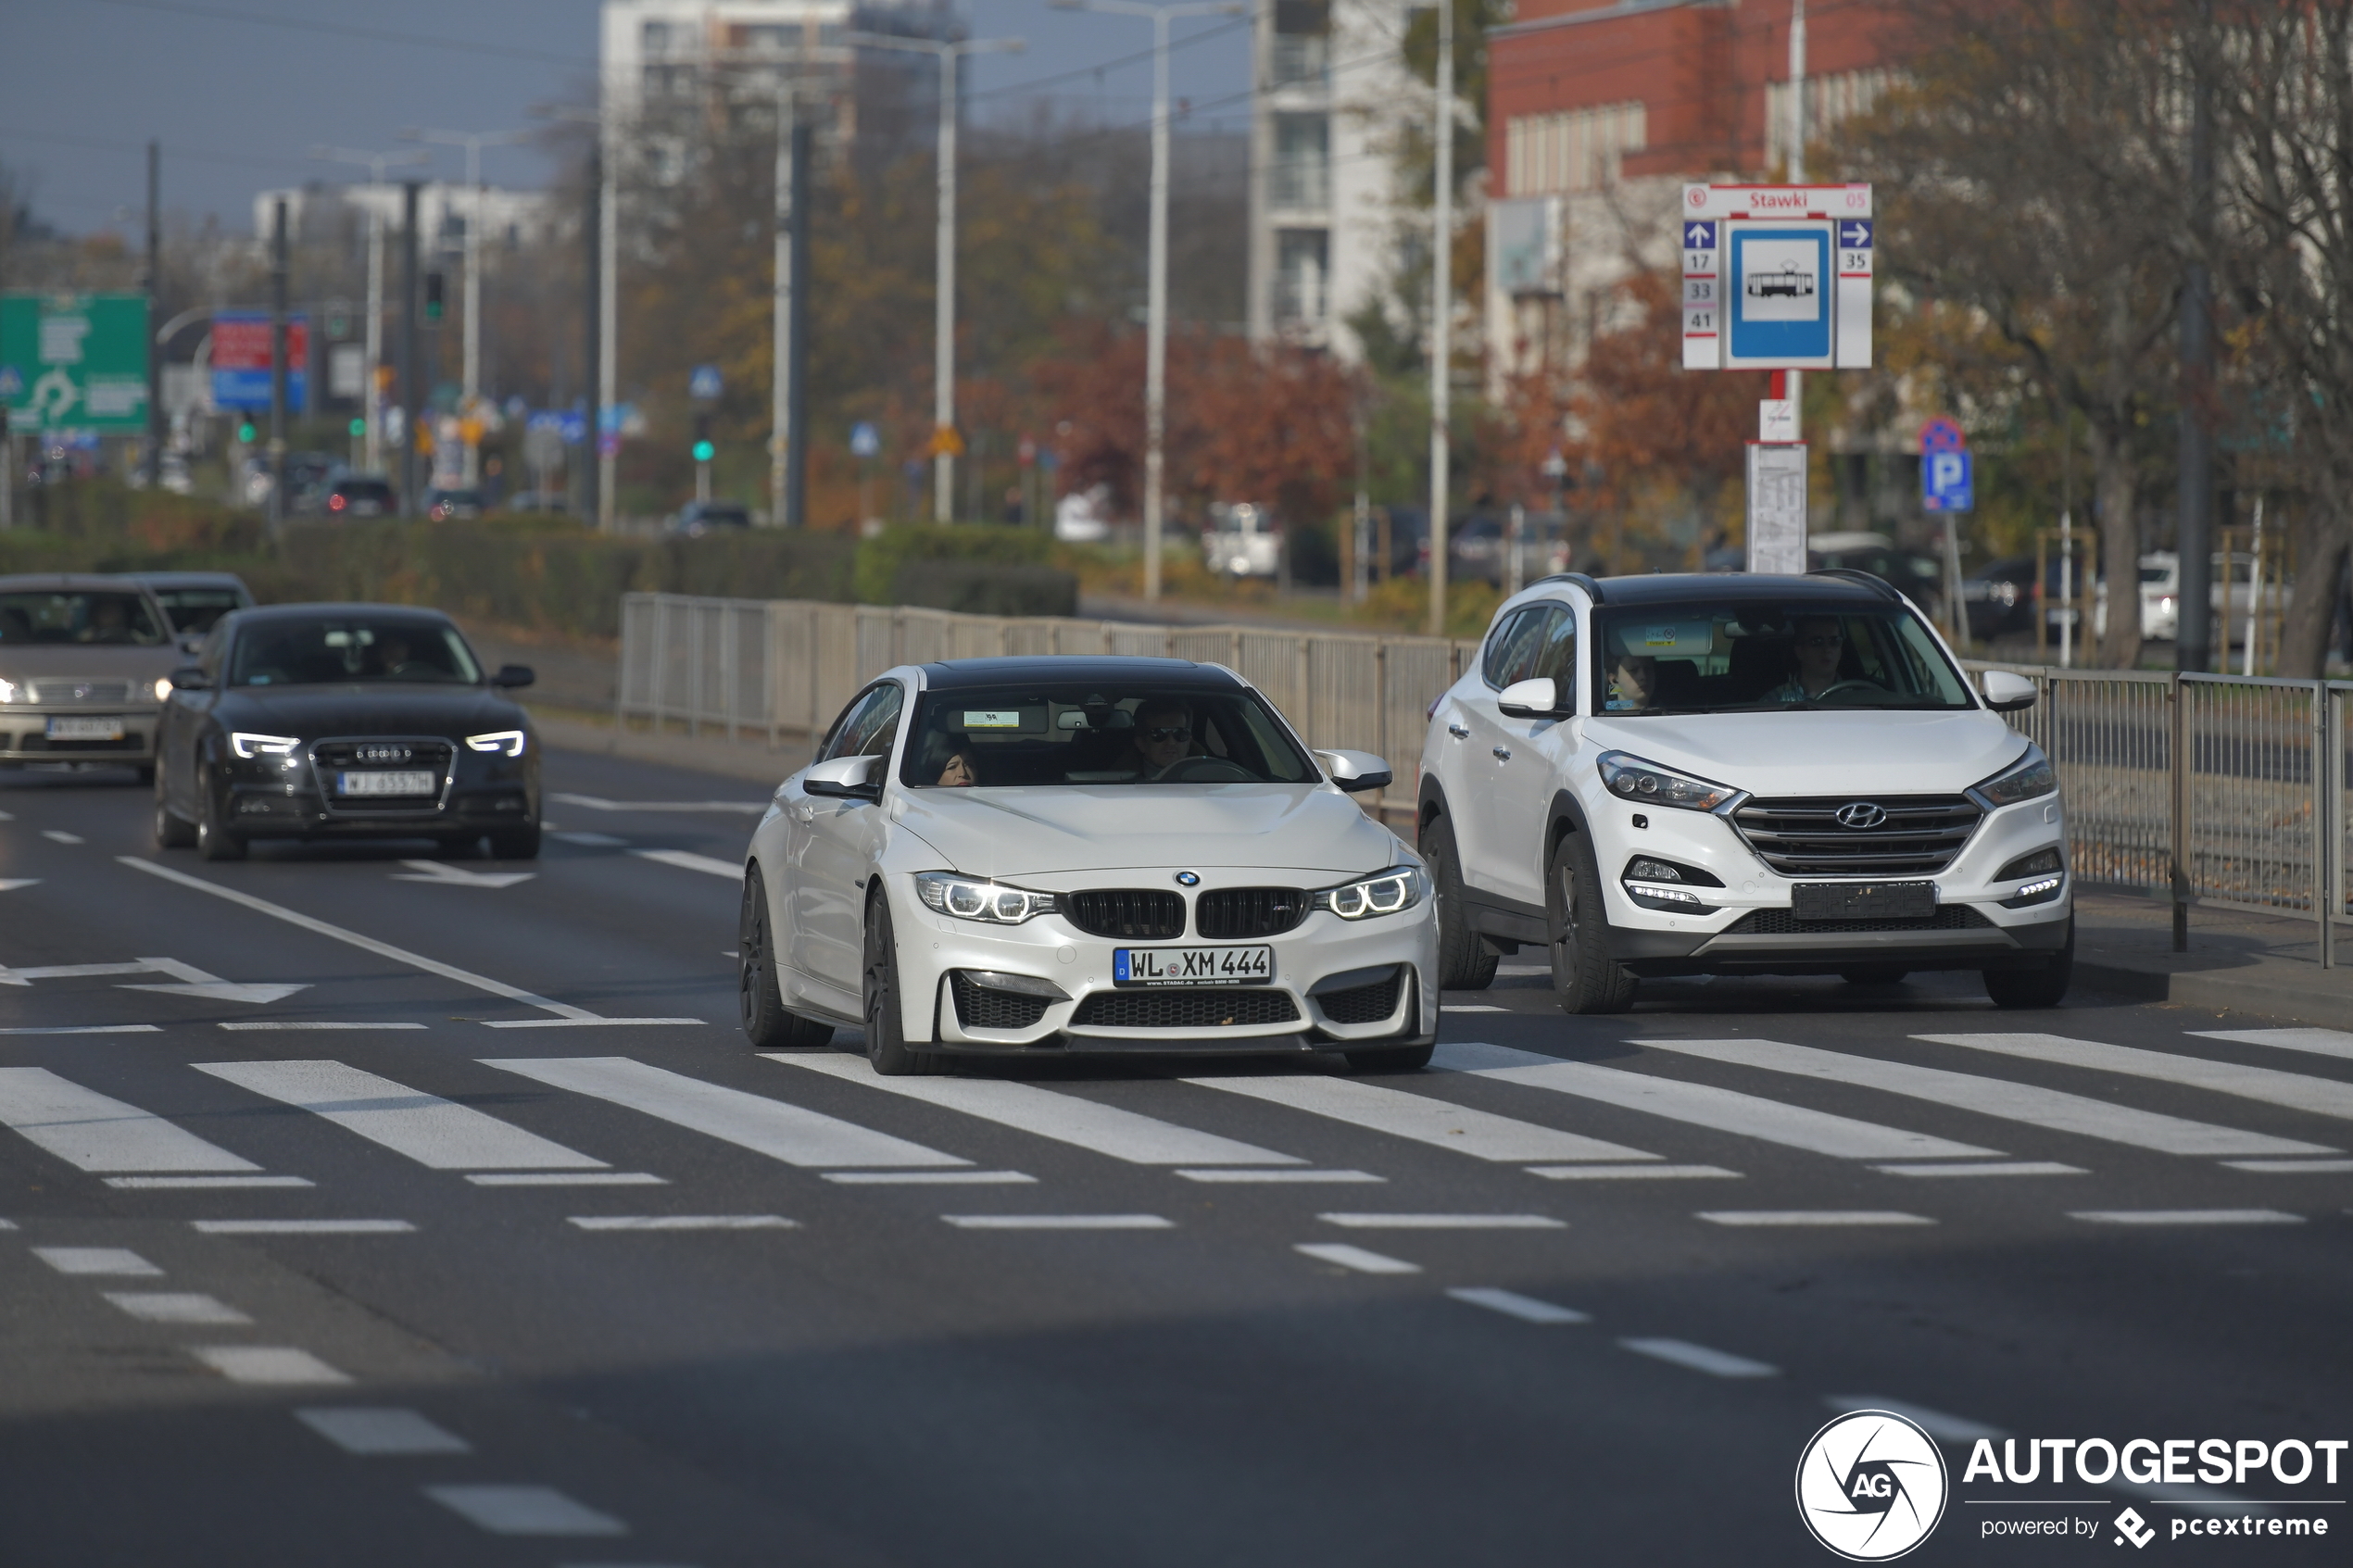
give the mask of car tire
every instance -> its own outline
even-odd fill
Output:
[[[195,825],[195,847],[202,858],[209,861],[232,861],[245,859],[247,844],[228,831],[220,821],[220,802],[208,772],[199,771],[197,783],[199,818]]]
[[[541,853],[542,829],[536,822],[520,828],[495,830],[488,835],[491,858],[500,860],[529,860],[537,859]]]
[[[194,847],[197,837],[195,825],[180,817],[170,809],[159,784],[155,794],[153,828],[156,843],[159,849],[182,849]]]
[[[878,891],[868,900],[863,950],[862,1007],[867,1058],[877,1076],[926,1075],[942,1071],[939,1055],[912,1049],[905,1038],[896,965],[895,935],[887,898]]]
[[[1637,987],[1637,978],[1611,956],[1610,932],[1598,872],[1586,837],[1570,832],[1554,847],[1547,865],[1548,922],[1553,935],[1550,948],[1554,987],[1564,1010],[1575,1015],[1623,1012],[1632,1000]]]
[[[1420,836],[1419,850],[1429,869],[1436,896],[1439,930],[1438,981],[1441,990],[1484,990],[1491,984],[1501,959],[1468,926],[1456,844],[1448,818],[1434,818]]]
[[[739,917],[739,1011],[744,1032],[756,1049],[812,1050],[829,1045],[836,1031],[832,1025],[805,1019],[787,1011],[783,1005],[762,877],[757,864],[747,868]]]
[[[1981,972],[1988,994],[1996,1006],[2006,1010],[2049,1009],[2060,1006],[2070,983],[2076,928],[2071,915],[2064,945],[2044,963],[2029,968],[1991,969]]]
[[[1840,977],[1847,985],[1861,987],[1884,987],[1899,985],[1907,977],[1909,971],[1902,966],[1894,964],[1857,966],[1840,971]]]
[[[1382,1047],[1374,1049],[1352,1050],[1345,1054],[1346,1071],[1352,1074],[1384,1073],[1417,1072],[1428,1068],[1434,1055],[1435,1042],[1416,1046]]]

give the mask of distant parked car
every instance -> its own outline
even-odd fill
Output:
[[[203,637],[224,614],[257,603],[247,585],[234,573],[200,571],[164,571],[129,574],[132,580],[145,585],[162,606],[174,635],[184,641]]]
[[[742,503],[724,500],[689,502],[665,523],[665,532],[674,536],[699,537],[717,530],[749,530],[752,524],[749,509]]]
[[[1884,534],[1863,530],[1813,534],[1808,539],[1808,569],[1839,568],[1867,571],[1884,580],[1908,596],[1934,620],[1940,617],[1944,596],[1943,561],[1934,554],[1899,548]]]
[[[343,520],[377,517],[397,513],[397,496],[388,480],[379,475],[350,473],[335,478],[326,486],[321,510],[329,519]]]
[[[1995,562],[1963,579],[1962,595],[1971,637],[1981,639],[2014,633],[2032,634],[2034,628],[2033,587],[2035,566],[2032,557],[2021,557]],[[2095,634],[2104,633],[2106,622],[2106,584],[2092,578],[2085,560],[2079,555],[2072,584],[2063,584],[2060,557],[2053,550],[2044,561],[2044,601],[2055,633],[2060,617],[2063,586],[2068,587],[2079,614],[2088,607]],[[2147,630],[2148,621],[2145,613],[2143,636],[2158,635]]]
[[[2165,550],[2142,556],[2139,562],[2139,600],[2143,638],[2173,641],[2179,630],[2180,567],[2178,553]],[[2231,621],[2234,635],[2243,636],[2254,599],[2253,571],[2256,558],[2248,552],[2233,553],[2229,571]],[[2223,604],[2222,558],[2221,552],[2214,553],[2208,591],[2210,612],[2220,612]],[[2267,595],[2276,596],[2280,585],[2276,582],[2268,586]]]
[[[481,492],[472,488],[434,488],[427,491],[424,498],[426,514],[433,521],[462,520],[479,518],[484,508]]]
[[[1250,576],[1275,577],[1280,569],[1281,537],[1270,510],[1254,503],[1213,503],[1210,508],[1211,526],[1203,534],[1204,561],[1211,572],[1239,578]]]

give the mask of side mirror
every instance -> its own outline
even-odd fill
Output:
[[[202,633],[193,633],[179,637],[177,645],[178,648],[183,655],[194,656],[200,652],[206,639]]]
[[[520,688],[535,684],[535,674],[532,667],[511,664],[501,666],[490,679],[490,685],[502,688]]]
[[[1375,754],[1354,750],[1324,750],[1314,754],[1325,766],[1333,783],[1343,791],[1354,793],[1385,789],[1393,782],[1393,771],[1387,760]]]
[[[803,790],[812,797],[877,802],[881,797],[880,772],[887,759],[878,756],[836,758],[812,766],[803,776]]]
[[[213,683],[200,667],[190,665],[173,671],[169,678],[175,690],[208,690]]]
[[[2031,679],[2007,671],[1988,671],[1982,677],[1982,688],[1986,706],[1994,711],[2007,713],[2031,708],[2038,698],[2036,689]]]
[[[1504,690],[1497,697],[1498,708],[1504,715],[1514,718],[1552,719],[1565,717],[1560,709],[1555,682],[1547,676],[1516,682]]]

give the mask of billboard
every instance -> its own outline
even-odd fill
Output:
[[[267,311],[221,311],[214,315],[210,361],[212,368],[212,399],[216,408],[266,413],[271,404],[271,322]],[[286,318],[287,413],[299,414],[306,411],[308,352],[308,318],[298,314]]]
[[[14,428],[35,431],[143,432],[146,429],[149,303],[144,294],[12,295],[0,295],[0,404],[6,404]]]

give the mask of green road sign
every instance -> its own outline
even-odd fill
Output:
[[[147,422],[147,352],[149,301],[141,294],[70,295],[0,294],[0,403],[6,406],[16,428],[33,431],[144,432]]]

